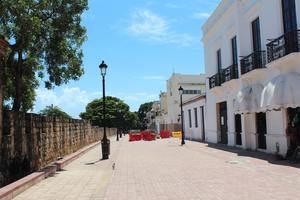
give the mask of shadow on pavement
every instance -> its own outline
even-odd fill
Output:
[[[85,163],[85,165],[93,165],[99,162],[103,161],[105,160],[101,159],[96,161]]]
[[[207,146],[208,148],[212,148],[216,149],[233,153],[237,154],[238,156],[245,157],[249,157],[264,160],[272,164],[279,165],[288,166],[298,168],[300,168],[300,164],[299,161],[297,162],[281,158],[281,157],[275,155],[269,154],[262,152],[247,150],[241,149],[237,147],[230,147],[226,145],[218,144],[214,144],[208,143]]]

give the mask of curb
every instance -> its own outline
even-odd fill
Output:
[[[35,172],[28,175],[23,178],[16,181],[8,185],[1,188],[0,189],[0,200],[11,200],[17,196],[19,194],[23,192],[27,189],[35,185],[45,179],[51,176],[55,175],[56,171],[62,170],[64,167],[84,154],[88,151],[92,149],[97,146],[101,142],[96,142],[81,149],[76,152],[69,155],[58,161],[57,161],[50,165],[46,167],[39,172]]]
[[[88,151],[90,150],[99,144],[101,143],[99,142],[95,142],[97,143],[94,143],[88,146],[81,149],[76,152],[69,155],[68,155],[62,159],[58,161],[55,162],[55,164],[57,167],[57,171],[58,171],[62,170],[65,166],[69,164],[84,154]]]

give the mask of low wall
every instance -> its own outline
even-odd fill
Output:
[[[103,128],[96,127],[92,127],[89,121],[72,119],[67,119],[47,117],[35,114],[28,114],[17,112],[5,111],[3,117],[3,134],[0,159],[0,187],[12,182],[30,173],[41,169],[60,158],[76,151],[85,146],[102,139],[103,135]],[[110,136],[116,134],[116,129],[112,128],[107,128],[107,135]]]

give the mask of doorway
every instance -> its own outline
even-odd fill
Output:
[[[261,113],[256,113],[256,128],[258,136],[258,148],[261,149],[266,149],[267,145],[266,144],[266,136],[267,132],[266,119],[266,113],[260,112]]]
[[[236,145],[242,145],[242,134],[241,136],[242,128],[241,116],[240,114],[236,114],[235,117],[235,124],[236,140]]]
[[[204,119],[205,121],[204,114],[204,106],[200,106],[201,116],[201,123],[202,137],[202,141],[205,141],[205,123]]]
[[[220,143],[224,144],[228,144],[228,136],[227,131],[228,133],[227,118],[227,104],[226,102],[223,102],[219,103],[219,108],[220,116],[219,120],[221,135],[221,139]]]
[[[289,137],[290,141],[290,144],[289,149],[287,153],[287,157],[290,157],[293,153],[295,149],[299,146],[300,146],[300,107],[296,108],[288,108],[287,111],[287,128],[286,132]]]

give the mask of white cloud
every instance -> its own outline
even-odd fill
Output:
[[[158,76],[144,76],[143,79],[146,80],[165,80],[167,79],[163,76],[162,76],[156,75]]]
[[[147,9],[141,9],[133,11],[135,12],[132,15],[131,21],[127,29],[130,34],[137,37],[148,40],[166,43],[180,44],[179,45],[187,46],[194,42],[196,39],[192,36],[188,34],[184,33],[178,33],[172,30],[171,29],[167,20],[151,11]]]
[[[71,115],[73,117],[79,118],[78,117],[79,113],[84,111],[87,104],[94,99],[97,98],[101,97],[101,93],[100,92],[88,93],[88,92],[77,87],[71,87],[73,88],[65,87],[67,88],[63,88],[58,92],[52,90],[48,90],[44,88],[37,89],[36,92],[37,96],[36,97],[36,105],[34,109],[34,112],[38,112],[42,109],[52,104],[59,107],[64,111]]]
[[[197,12],[199,13],[194,13],[193,16],[193,18],[203,20],[201,19],[205,19],[209,18],[210,14],[211,16],[211,13],[205,12]]]
[[[64,87],[66,88],[61,88],[54,90],[49,90],[42,88],[36,90],[36,104],[33,112],[38,113],[42,109],[52,104],[55,106],[57,106],[70,115],[75,118],[79,118],[79,114],[85,111],[85,108],[88,103],[97,98],[101,98],[103,93],[99,92],[88,93],[87,91],[83,90],[78,87]],[[111,96],[115,96],[119,98],[129,105],[131,110],[138,110],[140,104],[158,99],[158,94],[149,93],[145,92],[135,92],[131,93],[121,93],[111,94]]]
[[[158,99],[158,95],[156,94],[151,94],[144,92],[140,92],[136,93],[128,94],[125,96],[124,95],[122,99],[126,101],[124,102],[134,102],[143,103],[148,101],[152,101],[153,100]]]

